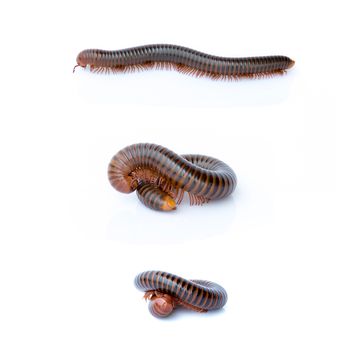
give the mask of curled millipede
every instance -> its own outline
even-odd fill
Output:
[[[177,205],[181,203],[186,191],[189,196],[191,205],[200,205],[212,199],[220,199],[228,196],[234,191],[237,182],[235,174],[231,168],[221,161],[211,157],[200,155],[178,155],[166,148],[155,144],[139,143],[127,147],[118,152],[112,159],[108,168],[109,181],[116,190],[125,193],[130,193],[136,190],[139,199],[146,206],[152,209],[163,211],[175,210]]]
[[[172,69],[187,74],[197,76],[207,76],[213,79],[225,79],[230,80],[244,77],[253,78],[283,74],[294,65],[294,61],[285,56],[269,56],[238,58],[219,57],[200,52],[189,48],[175,45],[159,44],[136,47],[113,51],[94,49],[88,49],[79,53],[76,60],[78,64],[74,67],[73,72],[77,66],[85,67],[90,66],[90,70],[94,72],[132,72],[138,70],[144,70],[153,68],[160,69]]]
[[[149,306],[149,310],[154,317],[167,317],[176,307],[181,306],[199,312],[205,312],[211,310],[221,309],[227,302],[227,294],[224,288],[217,284],[212,282],[200,280],[187,280],[170,273],[159,271],[145,271],[136,276],[135,280],[135,284],[137,288],[145,293],[144,298],[150,301]]]

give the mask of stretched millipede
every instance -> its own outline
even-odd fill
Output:
[[[227,303],[227,294],[224,288],[217,284],[209,281],[199,280],[188,280],[167,272],[157,271],[145,271],[136,276],[135,280],[135,284],[137,288],[145,293],[144,298],[150,301],[149,306],[149,310],[154,317],[167,317],[177,306],[181,306],[199,312],[204,312],[221,308]]]
[[[211,157],[200,155],[178,155],[166,148],[159,145],[144,143],[139,143],[127,147],[118,152],[112,159],[108,168],[109,181],[116,190],[125,193],[130,193],[136,190],[138,197],[143,204],[152,209],[163,211],[175,210],[177,205],[181,203],[185,192],[189,194],[190,204],[200,205],[212,199],[220,199],[228,196],[234,191],[237,182],[235,174],[231,168],[221,161]]]
[[[244,77],[253,78],[278,74],[283,74],[294,65],[294,61],[286,56],[270,56],[235,58],[221,57],[207,54],[188,48],[175,45],[159,44],[136,47],[113,51],[102,50],[98,49],[88,49],[79,53],[76,60],[78,64],[74,67],[73,72],[77,66],[85,67],[89,66],[91,71],[98,72],[124,72],[149,69],[153,68],[162,69],[173,69],[186,74],[197,76],[207,76],[213,79],[236,79]]]

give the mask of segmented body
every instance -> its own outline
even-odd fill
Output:
[[[109,181],[116,190],[125,193],[136,191],[141,202],[152,209],[167,211],[176,208],[176,204],[180,204],[186,191],[189,195],[191,204],[202,204],[213,199],[220,199],[229,196],[234,190],[236,186],[236,175],[230,167],[221,161],[211,157],[200,155],[179,155],[160,145],[139,143],[127,147],[118,152],[111,160],[108,170]]]
[[[155,302],[159,297],[174,308],[179,305],[199,312],[203,312],[222,308],[227,303],[227,294],[224,288],[217,284],[209,281],[197,280],[188,280],[170,273],[159,271],[145,271],[136,276],[135,280],[135,284],[137,288],[145,293],[145,298]],[[157,308],[150,311],[154,316],[163,317],[168,315],[172,310],[168,313],[159,313]]]
[[[148,45],[113,51],[94,49],[88,49],[80,52],[77,58],[77,66],[85,67],[89,65],[92,71],[101,72],[109,72],[142,70],[152,68],[165,68],[174,69],[180,72],[197,76],[208,76],[214,79],[233,79],[243,77],[258,77],[267,75],[282,74],[294,65],[294,61],[285,56],[269,56],[238,58],[221,57],[207,54],[188,48],[176,45],[160,44]]]

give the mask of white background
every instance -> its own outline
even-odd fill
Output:
[[[167,1],[34,1],[5,2],[1,8],[0,201],[0,349],[177,349],[181,348],[288,349],[350,349],[349,164],[349,30],[345,1]],[[154,212],[141,205],[135,194],[124,195],[112,189],[107,178],[107,166],[112,156],[123,147],[136,142],[155,142],[180,153],[200,153],[216,157],[228,163],[237,172],[238,188],[231,198],[199,207],[190,207],[187,202],[170,214]],[[225,82],[198,79],[169,71],[153,71],[123,75],[95,75],[78,68],[73,76],[72,71],[77,53],[86,48],[118,49],[150,43],[174,43],[221,56],[288,55],[297,63],[287,75],[271,79]],[[190,278],[213,280],[227,288],[229,300],[224,310],[205,314],[178,311],[166,320],[157,320],[149,314],[141,293],[134,288],[133,277],[146,269],[160,269]]]

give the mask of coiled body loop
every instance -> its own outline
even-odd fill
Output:
[[[202,204],[213,199],[220,199],[228,196],[234,191],[237,182],[235,174],[231,168],[221,161],[211,157],[200,155],[185,155],[181,156],[160,145],[139,143],[129,146],[118,152],[111,160],[108,170],[109,181],[116,190],[125,193],[129,193],[137,190],[138,197],[146,206],[156,210],[167,211],[175,209],[177,204],[181,203],[185,191],[189,194],[191,204]]]
[[[136,276],[135,281],[135,286],[140,290],[145,292],[145,299],[150,299],[149,309],[153,316],[160,317],[166,317],[179,305],[198,312],[204,312],[221,308],[227,303],[227,294],[224,288],[217,284],[209,281],[197,280],[188,280],[170,273],[159,271],[145,271]]]

